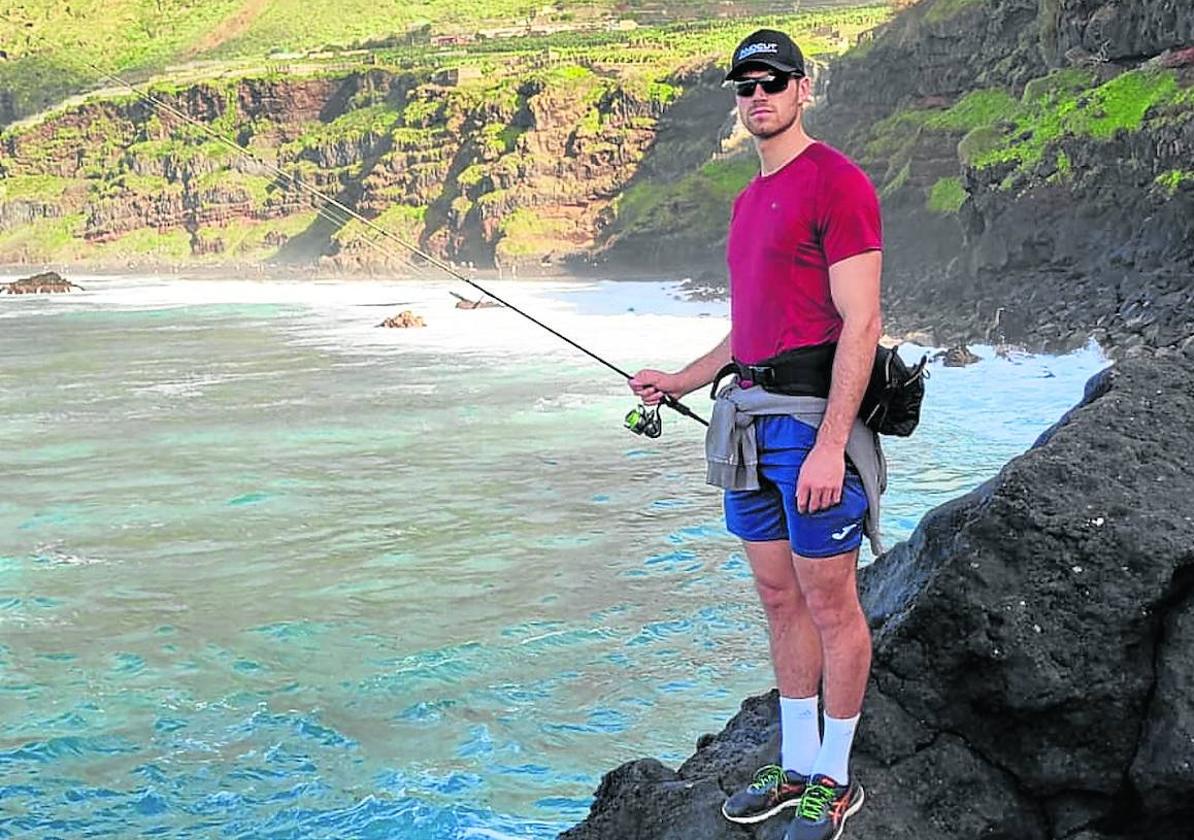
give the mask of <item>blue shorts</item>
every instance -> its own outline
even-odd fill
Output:
[[[795,554],[811,558],[828,557],[857,549],[861,544],[864,519],[868,505],[860,476],[848,461],[841,501],[832,507],[812,513],[798,513],[796,505],[796,485],[802,463],[815,442],[816,429],[787,415],[757,416],[754,421],[758,446],[760,489],[751,491],[726,491],[724,502],[727,528],[744,541],[770,541],[788,539]]]

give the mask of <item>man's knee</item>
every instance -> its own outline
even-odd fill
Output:
[[[755,585],[764,611],[770,615],[782,614],[797,611],[803,608],[803,600],[798,587],[794,579],[782,582],[764,580],[756,577]]]
[[[857,621],[862,614],[856,590],[852,587],[837,585],[812,585],[804,590],[803,595],[813,623],[822,632],[832,631]]]

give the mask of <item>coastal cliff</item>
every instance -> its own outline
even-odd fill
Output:
[[[984,486],[927,514],[912,536],[860,573],[862,600],[874,634],[874,664],[851,771],[868,789],[867,805],[849,824],[848,835],[861,840],[951,840],[986,837],[1050,840],[1182,840],[1194,816],[1194,522],[1188,500],[1194,491],[1194,379],[1188,364],[1157,359],[1124,361],[1090,380],[1083,401]],[[781,838],[787,821],[777,817],[752,830],[727,823],[718,810],[727,792],[747,783],[755,767],[774,761],[779,741],[775,692],[747,700],[722,732],[700,738],[695,754],[674,771],[651,758],[629,763],[604,776],[588,819],[561,837],[568,840]]]
[[[421,270],[405,247],[313,199],[307,186],[331,195],[398,238],[445,260],[487,268],[690,276],[703,294],[725,293],[724,239],[730,201],[758,169],[753,150],[736,126],[718,66],[736,38],[763,20],[737,19],[648,26],[621,32],[567,32],[428,47],[350,51],[188,81],[156,80],[146,90],[186,119],[163,115],[131,95],[101,94],[10,126],[0,136],[0,262],[129,268],[215,266],[412,274]],[[1060,352],[1096,339],[1113,355],[1194,353],[1194,6],[1169,0],[922,0],[891,16],[889,6],[830,10],[767,20],[792,31],[816,67],[817,101],[809,116],[811,130],[857,159],[881,191],[885,226],[885,315],[891,335],[919,334],[938,344],[981,340]],[[203,130],[233,138],[263,162],[250,161]]]
[[[196,80],[194,69],[162,74],[143,88],[144,96],[110,90],[36,114],[0,132],[0,263],[88,263],[111,267],[275,264],[336,271],[410,273],[416,259],[394,239],[379,242],[376,231],[316,198],[314,189],[434,257],[479,266],[583,267],[602,260],[616,243],[639,267],[682,264],[707,243],[709,229],[724,229],[729,201],[752,174],[738,162],[719,160],[732,100],[715,65],[741,35],[765,21],[743,18],[638,26],[632,18],[626,31],[564,30],[554,35],[448,36],[444,44],[353,50],[246,67],[215,67]],[[834,56],[890,14],[882,5],[765,19],[796,31],[812,56]],[[669,206],[694,207],[700,223],[656,232],[661,195]],[[676,200],[663,186],[680,183],[688,193]]]
[[[1194,6],[1167,0],[1096,2],[1092,0],[939,0],[919,4],[876,31],[872,40],[831,66],[824,104],[814,112],[813,124],[856,157],[882,191],[888,242],[887,309],[892,330],[927,329],[938,341],[987,340],[1065,351],[1094,337],[1116,354],[1143,351],[1194,355],[1194,225],[1194,35]]]
[[[643,89],[607,83],[587,68],[573,65],[481,88],[441,84],[410,74],[381,70],[354,72],[331,78],[252,78],[153,91],[150,95],[184,118],[175,119],[132,97],[84,104],[42,124],[5,133],[0,151],[5,194],[0,206],[0,241],[5,259],[29,261],[76,257],[153,262],[212,256],[232,261],[259,258],[307,265],[326,257],[334,269],[400,268],[410,256],[393,246],[391,255],[368,246],[363,227],[332,207],[319,216],[310,188],[334,197],[393,233],[444,257],[484,263],[574,255],[594,239],[601,216],[645,153],[672,88]],[[245,146],[260,164],[203,131],[204,126]]]
[[[940,345],[973,340],[1067,351],[1095,338],[1113,355],[1159,352],[1194,359],[1194,118],[1194,6],[1167,0],[1104,3],[1069,0],[925,0],[900,13],[818,74],[816,106],[808,113],[811,132],[845,150],[866,170],[881,194],[885,229],[884,311],[891,334],[917,333]],[[664,210],[632,221],[635,235],[605,242],[602,257],[630,265],[651,255],[644,243],[669,241],[673,260],[688,260],[703,292],[724,287],[724,229],[686,207],[682,189],[663,189],[656,204]],[[755,170],[749,148],[724,162],[742,166],[743,182]]]

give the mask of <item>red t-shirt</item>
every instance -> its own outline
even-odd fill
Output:
[[[864,172],[843,153],[817,141],[775,173],[756,176],[734,202],[727,244],[732,332],[731,347],[734,358],[749,365],[792,348],[837,341],[843,321],[830,296],[829,266],[857,254],[882,248],[881,218],[876,191]]]

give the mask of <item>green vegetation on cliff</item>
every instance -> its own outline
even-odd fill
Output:
[[[866,147],[867,154],[876,157],[899,155],[906,145],[917,140],[923,132],[944,133],[966,132],[990,125],[1018,112],[1019,104],[1011,95],[1001,89],[986,89],[969,92],[949,109],[899,110],[875,124],[869,133],[871,138]]]
[[[1082,89],[1063,84],[1044,89],[1028,89],[1019,107],[1004,117],[1008,124],[1001,143],[974,158],[973,165],[983,167],[1013,162],[1017,169],[1025,169],[1039,161],[1051,143],[1065,136],[1107,139],[1117,132],[1138,130],[1151,110],[1167,107],[1194,108],[1194,89],[1179,87],[1175,72],[1166,70],[1139,69],[1123,73],[1099,86]]]
[[[139,229],[130,232],[114,240],[97,245],[100,257],[115,260],[163,262],[175,262],[185,260],[191,256],[191,235],[183,230],[176,230],[161,232],[149,229]]]
[[[1168,196],[1172,197],[1181,188],[1186,184],[1194,185],[1194,170],[1190,170],[1172,169],[1165,172],[1155,178],[1155,184],[1163,190]]]
[[[395,204],[370,221],[377,227],[405,242],[412,243],[418,241],[422,233],[426,214],[426,208]],[[375,229],[353,218],[335,233],[335,238],[343,247],[369,240],[376,240],[391,250],[397,250],[401,247],[389,240]]]
[[[117,179],[112,182],[111,186],[143,195],[154,195],[171,191],[181,191],[181,185],[173,184],[164,177],[159,175],[143,175],[132,172],[125,172]],[[118,190],[104,190],[102,194],[112,194]]]
[[[101,78],[89,65],[93,65],[106,72],[155,69],[186,57],[226,19],[246,4],[241,0],[155,0],[154,4],[131,0],[73,0],[69,4],[58,0],[14,0],[5,3],[0,18],[0,41],[9,59],[0,63],[0,89],[12,94],[17,115],[26,114]]]
[[[926,20],[932,23],[939,23],[950,19],[967,9],[983,2],[983,0],[937,0],[931,6],[926,14]]]
[[[939,179],[933,186],[929,195],[927,205],[930,211],[941,214],[956,213],[966,200],[966,193],[960,178],[952,177]]]
[[[75,179],[46,174],[47,175],[17,175],[0,178],[0,202],[26,200],[40,200],[51,201],[59,198],[70,186],[81,183]]]
[[[318,213],[313,210],[305,210],[281,218],[247,224],[239,222],[220,228],[202,229],[201,233],[211,238],[218,235],[225,243],[224,254],[246,262],[268,259],[276,255],[280,242],[299,236],[316,224]],[[219,261],[221,256],[213,254],[212,261]]]
[[[514,40],[527,55],[542,55],[544,50],[620,50],[632,42],[653,51],[673,50],[675,56],[689,55],[697,42],[724,53],[740,33],[720,19],[725,10],[717,0],[700,0],[664,7],[644,1],[587,0],[582,4],[546,4],[537,0],[486,0],[468,5],[446,0],[382,3],[371,0],[339,0],[335,3],[313,3],[303,0],[146,0],[10,0],[0,14],[0,40],[8,59],[0,59],[0,124],[31,113],[87,87],[107,84],[104,73],[117,73],[139,81],[168,69],[178,75],[194,78],[205,71],[196,62],[222,61],[241,68],[289,69],[294,62],[360,61],[362,50],[387,50],[402,63],[439,48],[466,49],[473,53],[508,52]],[[790,15],[791,3],[756,3],[756,15]],[[661,38],[661,23],[682,21],[694,29]],[[811,52],[825,52],[828,45],[820,42]],[[500,61],[491,61],[486,70],[500,69]],[[711,35],[727,32],[717,41]]]
[[[1003,187],[1009,187],[1019,179],[1030,176],[1044,160],[1043,177],[1051,183],[1067,182],[1074,177],[1072,162],[1061,146],[1067,139],[1106,140],[1121,132],[1139,131],[1148,120],[1187,119],[1194,108],[1194,89],[1181,86],[1174,71],[1146,68],[1126,71],[1100,83],[1089,70],[1077,68],[1061,70],[1028,82],[1018,99],[1005,89],[989,88],[969,92],[949,107],[902,108],[872,125],[864,135],[862,163],[878,173],[881,191],[888,199],[913,186],[922,192],[927,210],[941,215],[958,211],[966,197],[961,181],[953,174],[962,166],[977,168],[1001,167]],[[1158,186],[1168,188],[1175,176],[1167,174],[1158,179]],[[956,164],[946,150],[952,145],[956,148]],[[935,158],[939,163],[924,169]]]
[[[196,179],[195,186],[198,191],[208,191],[239,192],[247,195],[255,208],[259,209],[264,207],[271,194],[274,178],[249,174],[227,169],[220,169],[203,175]]]
[[[84,250],[83,244],[79,238],[84,221],[83,213],[75,213],[55,218],[41,219],[35,224],[25,225],[6,231],[0,231],[0,253],[6,261],[35,263],[56,260],[69,260],[78,258]]]
[[[710,236],[714,242],[724,236],[732,201],[759,171],[758,157],[752,149],[730,157],[711,161],[675,182],[664,184],[642,182],[633,185],[622,194],[614,204],[615,218],[614,237],[651,237],[655,235],[675,236],[685,232],[696,238]]]
[[[547,217],[529,208],[518,208],[505,219],[500,227],[502,235],[496,245],[496,255],[500,261],[507,263],[546,254],[558,247],[568,248],[566,236],[571,228],[564,219]]]
[[[316,148],[337,143],[351,143],[365,139],[385,136],[397,124],[403,113],[383,104],[376,104],[371,106],[351,110],[327,123],[319,122],[309,124],[305,132],[290,148],[296,150],[307,148]]]

